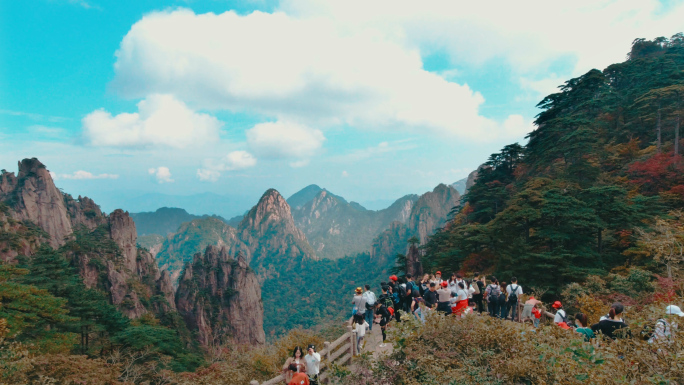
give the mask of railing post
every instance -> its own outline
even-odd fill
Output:
[[[326,360],[330,363],[330,358],[331,354],[330,349],[330,345],[331,343],[327,341],[324,342],[324,347],[326,351],[326,357],[325,355]]]
[[[353,327],[350,325],[348,325],[347,328],[350,335],[351,342],[350,347],[351,345],[351,356],[353,357],[355,353],[355,342],[356,344],[355,332],[353,331]]]

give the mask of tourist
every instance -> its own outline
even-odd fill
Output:
[[[319,383],[318,377],[320,372],[320,367],[321,357],[319,353],[315,351],[315,345],[308,345],[307,354],[305,358],[307,373],[311,385],[318,385]]]
[[[436,291],[436,285],[433,281],[429,285],[429,290],[425,293],[423,297],[425,301],[425,305],[430,309],[436,309],[438,301],[438,297]]]
[[[684,317],[684,314],[678,306],[672,305],[668,305],[665,310],[666,317],[657,320],[653,329],[653,335],[648,340],[649,343],[662,344],[670,344],[673,342],[674,334],[678,327],[679,322],[677,322],[677,318]],[[670,319],[674,317],[674,320]]]
[[[418,297],[413,299],[412,306],[412,311],[415,317],[423,323],[425,323],[425,315],[424,313],[426,308],[424,299],[420,297]]]
[[[287,359],[283,367],[283,373],[285,377],[285,382],[288,383],[291,381],[294,373],[306,373],[307,369],[303,353],[301,347],[296,346],[293,351],[292,356]],[[294,370],[291,369],[294,364]],[[308,384],[308,377],[307,382]]]
[[[622,329],[629,327],[627,325],[620,317],[624,310],[624,306],[620,302],[616,302],[611,307],[609,313],[609,317],[600,321],[598,323],[591,326],[592,331],[597,332],[601,332],[604,336],[613,340],[617,338],[621,338],[625,336],[625,332],[618,332]]]
[[[376,314],[379,318],[379,322],[376,322],[380,325],[382,334],[382,344],[378,345],[381,347],[385,347],[386,335],[386,325],[390,322],[392,315],[388,307],[384,304],[382,300],[382,295],[381,298],[376,304],[375,309]],[[386,290],[383,286],[383,294],[386,294]]]
[[[437,271],[435,274],[433,281],[436,284],[441,286],[441,284],[443,281],[441,275],[441,271]]]
[[[407,313],[409,310],[412,297],[411,296],[411,287],[407,284],[408,282],[406,278],[400,278],[398,289],[398,294],[400,302],[399,305],[399,309]]]
[[[370,289],[370,285],[366,284],[365,287],[365,291],[363,295],[366,305],[366,312],[364,313],[366,322],[370,325],[368,330],[372,330],[373,319],[374,315],[374,306],[377,299],[374,293]]]
[[[501,282],[499,286],[500,286],[500,289],[501,293],[499,296],[498,306],[499,308],[499,318],[504,319],[506,319],[508,314],[507,297],[507,286],[506,282]]]
[[[449,314],[452,312],[449,306],[449,301],[451,297],[451,291],[447,288],[448,284],[446,281],[442,281],[441,288],[437,290],[438,303],[437,310]]]
[[[422,297],[428,291],[429,291],[430,278],[429,274],[424,274],[424,275],[420,282],[420,296]]]
[[[485,297],[487,301],[488,305],[488,311],[490,316],[494,317],[498,317],[498,304],[499,296],[501,293],[496,277],[492,277],[491,282],[487,287],[485,291]]]
[[[563,308],[562,303],[559,301],[555,301],[552,305],[552,306],[556,311],[554,318],[554,322],[557,326],[562,324],[568,327],[570,323],[567,317],[567,313],[566,312]]]
[[[411,295],[412,299],[417,298],[422,296],[421,290],[413,279],[412,273],[411,275],[410,273],[405,275],[408,281],[407,285],[410,285],[411,289]],[[412,300],[408,302],[411,304]]]
[[[355,294],[352,300],[352,303],[357,311],[353,312],[353,315],[358,315],[365,316],[366,306],[366,301],[363,295],[363,290],[361,287],[357,287],[355,291]]]
[[[356,315],[354,324],[354,328],[357,334],[357,353],[361,353],[361,345],[365,335],[367,329],[369,329],[369,324],[365,320],[363,316]]]
[[[511,280],[511,284],[505,289],[508,294],[508,301],[507,305],[510,310],[511,320],[516,320],[517,313],[519,300],[519,296],[523,294],[522,287],[518,285],[517,278],[512,276]]]
[[[465,289],[465,283],[462,281],[458,283],[458,289],[456,293],[454,293],[454,298],[455,298],[454,302],[455,306],[452,307],[452,313],[458,316],[463,316],[468,308],[468,295]]]
[[[476,287],[476,289],[473,294],[473,300],[477,306],[477,310],[481,313],[485,312],[484,307],[484,297],[485,285],[483,281],[485,279],[481,276],[479,272],[476,272],[473,281]]]
[[[287,381],[288,385],[309,385],[310,383],[307,373],[299,372],[297,365],[293,363],[288,366],[288,373],[292,373],[291,378]]]
[[[587,316],[582,313],[578,313],[574,316],[578,327],[574,330],[584,336],[585,341],[589,342],[592,339],[596,337],[592,329],[588,327],[588,323]]]

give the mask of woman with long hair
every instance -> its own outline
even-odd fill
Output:
[[[583,335],[587,342],[595,337],[594,333],[590,327],[588,327],[588,320],[587,316],[583,313],[578,313],[575,315],[576,325],[577,327],[575,331]]]
[[[292,356],[287,359],[283,367],[283,373],[286,380],[285,382],[288,383],[290,382],[295,371],[290,370],[290,365],[295,365],[297,369],[296,373],[306,373],[306,364],[302,348],[297,345],[293,350]]]
[[[611,306],[608,318],[602,320],[598,323],[591,326],[591,330],[594,332],[601,332],[604,336],[613,339],[625,337],[624,332],[618,332],[618,330],[628,327],[626,323],[622,320],[621,316],[624,310],[624,306],[620,302],[616,302]]]

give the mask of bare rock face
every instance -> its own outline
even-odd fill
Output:
[[[421,245],[427,243],[429,237],[434,233],[436,229],[444,225],[451,209],[459,204],[460,198],[460,194],[453,187],[442,184],[440,184],[431,192],[423,194],[416,203],[413,208],[411,217],[408,226],[420,240]]]
[[[187,264],[179,283],[175,298],[177,309],[184,319],[190,330],[197,330],[200,343],[205,346],[210,345],[215,338],[227,335],[239,344],[260,345],[265,344],[265,334],[263,328],[263,305],[261,301],[261,289],[257,278],[244,259],[240,257],[236,260],[229,257],[224,246],[220,249],[214,246],[208,246],[204,254],[196,254],[192,263]]]
[[[81,225],[91,230],[107,222],[107,217],[102,212],[99,206],[90,198],[79,196],[76,200],[66,193],[65,198],[68,213],[73,227]]]
[[[316,259],[315,254],[303,233],[295,224],[289,205],[283,197],[274,189],[269,189],[261,198],[257,205],[253,207],[243,219],[237,229],[237,238],[241,241],[233,245],[230,249],[230,255],[241,254],[252,267],[270,265],[285,262],[300,261],[305,258]]]
[[[48,240],[34,231],[23,223],[12,218],[9,208],[0,203],[0,261],[6,263],[12,263],[16,261],[16,257],[21,255],[26,256],[32,255],[40,246],[41,243]]]
[[[373,240],[370,251],[371,258],[379,258],[385,260],[387,260],[399,253],[405,253],[406,251],[407,240],[409,239],[409,231],[407,226],[400,222],[396,221],[391,223],[389,228],[384,231]]]
[[[56,247],[65,244],[65,238],[72,233],[72,226],[67,211],[63,194],[57,189],[47,168],[35,158],[22,160],[19,164],[19,172],[16,179],[13,173],[3,173],[0,177],[0,201],[5,202],[12,212],[12,216],[17,220],[24,221],[29,221],[37,225],[52,237],[49,242],[51,246]]]
[[[421,257],[418,249],[417,244],[413,243],[409,245],[408,251],[406,255],[406,259],[407,273],[411,274],[415,277],[419,277],[424,274],[422,265],[421,261]]]
[[[468,192],[468,191],[475,183],[478,176],[479,171],[482,169],[483,165],[481,165],[478,169],[473,171],[468,175],[466,183],[464,195]]]
[[[129,216],[128,212],[118,209],[109,215],[110,236],[117,244],[121,250],[124,257],[124,266],[134,273],[136,270],[137,244],[136,246],[137,236],[134,220]]]

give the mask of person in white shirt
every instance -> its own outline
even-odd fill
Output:
[[[306,362],[307,374],[309,378],[310,384],[318,385],[318,376],[320,371],[320,367],[321,357],[319,353],[315,351],[315,345],[308,345],[308,354],[304,357]]]
[[[365,291],[362,296],[365,300],[367,305],[366,307],[366,311],[364,315],[366,321],[370,326],[369,330],[372,330],[372,326],[374,318],[374,307],[377,300],[376,296],[370,289],[370,285],[366,284],[365,286]]]
[[[556,311],[554,318],[554,322],[555,324],[564,323],[567,325],[567,315],[560,301],[555,301],[552,305],[552,307],[557,310]]]
[[[369,329],[369,324],[365,320],[363,316],[356,315],[354,325],[357,335],[357,353],[360,353],[361,349],[362,342],[364,338],[366,333],[366,329]]]
[[[507,304],[510,309],[511,313],[511,320],[515,320],[517,313],[519,301],[519,296],[523,294],[522,287],[518,285],[516,277],[511,277],[511,284],[507,286],[506,291],[508,295],[508,304]]]
[[[684,314],[678,306],[672,305],[668,305],[665,310],[666,317],[657,320],[655,326],[653,334],[648,342],[652,344],[659,344],[662,346],[672,344],[678,327],[677,317],[672,316],[684,317]]]

